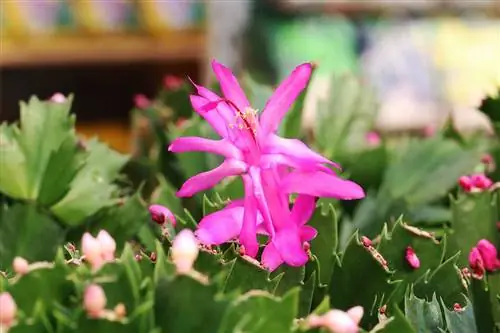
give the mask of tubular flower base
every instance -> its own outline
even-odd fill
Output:
[[[198,151],[214,153],[225,157],[224,162],[215,169],[201,173],[187,180],[176,194],[180,197],[189,197],[201,191],[211,188],[225,178],[232,176],[242,176],[245,189],[245,199],[234,201],[223,210],[207,216],[200,223],[196,235],[203,245],[221,244],[234,238],[238,239],[246,255],[256,258],[259,248],[257,234],[267,235],[269,240],[262,255],[262,264],[272,271],[284,262],[293,266],[302,266],[308,261],[308,255],[303,246],[316,236],[316,230],[305,225],[315,209],[315,197],[330,197],[340,199],[359,199],[365,196],[363,189],[356,183],[340,178],[327,166],[340,167],[310,149],[301,140],[281,138],[276,133],[280,123],[295,100],[308,84],[312,71],[312,65],[308,63],[299,66],[281,83],[260,114],[252,108],[231,70],[213,60],[212,67],[224,94],[223,99],[205,87],[194,84],[198,95],[191,95],[191,102],[195,111],[209,123],[221,139],[213,140],[197,137],[182,137],[173,141],[168,150],[176,153]],[[300,194],[291,212],[288,206],[290,193]]]

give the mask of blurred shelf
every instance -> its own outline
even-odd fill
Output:
[[[3,37],[0,53],[0,68],[15,67],[32,67],[49,65],[53,66],[62,65],[75,65],[158,61],[162,62],[173,61],[202,61],[206,54],[206,34],[202,31],[174,31],[156,36],[142,34],[100,35],[79,35],[36,36],[18,40],[10,39]]]
[[[111,147],[122,153],[130,153],[131,149],[131,139],[132,141],[130,126],[124,123],[108,121],[110,122],[98,121],[100,122],[77,123],[76,127],[77,133],[88,139],[94,137],[98,137],[102,141],[106,143]]]

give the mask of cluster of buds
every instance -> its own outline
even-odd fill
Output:
[[[118,303],[113,310],[106,310],[107,299],[104,291],[101,286],[96,284],[92,284],[87,286],[84,292],[83,298],[83,306],[87,314],[91,318],[105,318],[108,320],[114,321],[123,319],[126,315],[126,309],[123,303]]]
[[[497,250],[493,244],[485,239],[481,239],[474,248],[472,248],[469,254],[469,265],[472,271],[472,277],[478,279],[482,279],[486,272],[493,272],[500,269],[500,261],[497,256]]]
[[[360,330],[359,325],[364,313],[363,307],[357,306],[345,311],[333,309],[320,316],[313,314],[306,318],[306,325],[310,328],[323,328],[332,333],[358,333]]]
[[[481,192],[489,189],[493,186],[493,181],[483,174],[477,173],[479,174],[475,174],[468,176],[464,176],[460,177],[458,182],[460,187],[466,192]]]
[[[105,230],[101,230],[95,238],[89,233],[84,233],[82,240],[82,252],[85,259],[91,265],[93,270],[97,270],[102,267],[105,263],[109,262],[114,261],[115,257],[116,244],[114,240]]]
[[[4,293],[0,293],[0,332],[7,332],[15,323],[17,310],[17,306],[14,300],[11,295],[7,292],[2,292]]]

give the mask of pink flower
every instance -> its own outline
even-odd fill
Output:
[[[485,239],[481,239],[471,251],[469,255],[469,264],[472,270],[474,276],[481,279],[486,271],[493,272],[500,269],[500,260],[498,259],[498,255],[497,250],[492,243]]]
[[[177,272],[183,274],[187,273],[192,270],[195,261],[199,253],[198,242],[191,230],[187,229],[183,229],[183,230],[179,232],[172,242],[171,253],[172,260],[176,266]]]
[[[164,86],[167,90],[175,90],[179,89],[182,85],[184,81],[183,79],[173,75],[166,75],[164,78],[163,82]]]
[[[329,311],[323,315],[320,316],[316,315],[311,315],[307,318],[307,322],[310,327],[322,327],[327,329],[332,333],[358,333],[360,329],[359,324],[363,316],[364,312],[363,308],[361,306],[357,306],[350,309],[345,312],[340,310],[334,309]]]
[[[497,250],[492,243],[485,239],[481,239],[476,246],[483,260],[484,267],[487,271],[492,272],[500,268],[500,261],[498,258]]]
[[[375,132],[371,131],[373,132],[368,132],[366,135],[366,141],[369,146],[374,147],[379,146],[381,142],[381,138],[377,132]]]
[[[191,100],[194,110],[204,118],[223,139],[213,140],[197,137],[181,137],[174,140],[168,150],[174,152],[185,152],[200,151],[214,153],[225,157],[225,161],[215,169],[196,175],[185,182],[177,194],[180,197],[188,197],[214,186],[227,176],[250,175],[250,180],[261,188],[260,180],[255,178],[249,171],[253,168],[269,168],[273,163],[297,169],[284,180],[283,190],[289,193],[294,192],[320,196],[327,196],[342,199],[358,199],[365,196],[363,189],[355,183],[340,178],[324,165],[337,166],[332,162],[311,150],[299,140],[282,138],[276,134],[279,124],[296,98],[306,86],[311,75],[312,67],[309,63],[298,66],[292,73],[277,89],[260,114],[252,108],[236,79],[229,69],[213,60],[212,67],[220,83],[224,98],[201,86],[195,85],[198,95],[192,95]],[[297,182],[301,183],[300,187],[295,186]],[[302,181],[307,176],[307,182]]]
[[[433,125],[428,125],[423,128],[422,133],[424,136],[425,137],[433,137],[436,132],[436,127]]]
[[[316,203],[315,197],[299,194],[290,212],[288,204],[288,196],[279,191],[273,169],[265,169],[260,171],[260,177],[262,181],[262,188],[258,189],[252,188],[253,184],[248,176],[244,176],[245,189],[246,195],[244,200],[235,200],[222,210],[206,216],[201,220],[195,233],[200,242],[206,245],[218,245],[235,238],[239,240],[245,250],[245,254],[255,257],[259,248],[256,233],[268,236],[269,240],[263,251],[261,260],[264,267],[272,271],[279,267],[284,262],[292,266],[302,266],[308,261],[307,242],[315,238],[318,233],[315,228],[305,225],[315,211]],[[257,200],[255,194],[264,196],[263,200]]]
[[[411,246],[408,246],[405,251],[405,258],[409,266],[414,269],[418,269],[420,266],[420,261],[414,250]]]
[[[106,296],[103,289],[99,285],[93,284],[87,287],[84,292],[83,306],[89,316],[89,317],[96,318],[100,317],[104,312],[107,301]]]
[[[7,292],[2,292],[4,293],[0,293],[0,332],[4,327],[7,331],[14,324],[16,316],[17,311],[17,307],[15,302],[11,295]]]
[[[105,230],[101,230],[95,239],[90,233],[85,233],[82,238],[82,251],[85,258],[90,264],[92,266],[93,270],[97,270],[101,267],[107,262],[113,261],[115,257],[116,244],[114,240]]]
[[[134,102],[136,107],[140,109],[146,109],[151,105],[151,101],[144,95],[142,94],[138,94],[134,96]]]
[[[170,222],[174,227],[176,224],[176,220],[174,214],[167,208],[161,205],[155,204],[149,206],[149,210],[152,220],[156,222],[157,224],[162,225],[167,222]]]
[[[466,192],[480,192],[489,189],[493,185],[493,181],[483,174],[475,174],[468,176],[463,176],[459,178],[459,186]]]

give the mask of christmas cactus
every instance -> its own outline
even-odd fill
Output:
[[[304,133],[299,123],[313,65],[300,64],[274,92],[246,78],[241,86],[229,69],[214,61],[212,67],[219,84],[216,90],[170,78],[154,102],[140,96],[133,114],[144,130],[135,138],[139,148],[129,159],[96,140],[81,141],[74,130],[75,118],[70,112],[72,98],[55,94],[48,102],[34,98],[21,105],[20,123],[0,125],[0,332],[292,332],[407,332],[492,333],[500,330],[500,260],[497,249],[500,244],[500,195],[497,171],[499,140],[481,135],[466,138],[450,126],[429,137],[388,137],[372,128],[377,106],[354,77],[338,78],[331,100],[320,102],[317,127],[310,133]],[[484,103],[493,122],[500,110],[492,97]],[[262,94],[270,99],[262,105]]]

